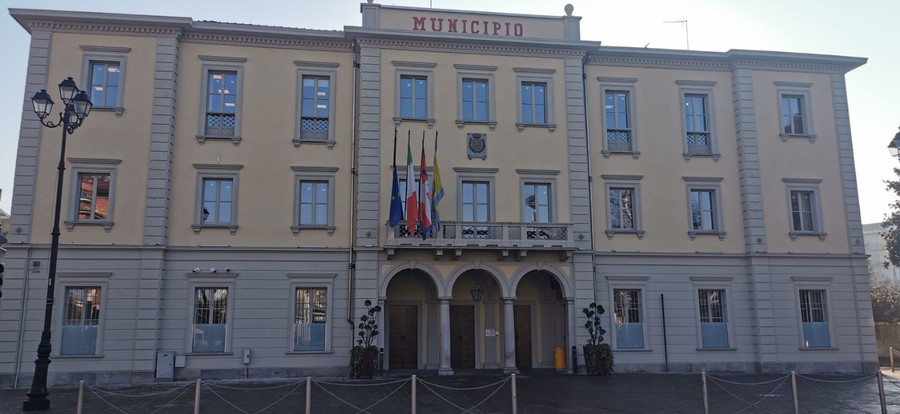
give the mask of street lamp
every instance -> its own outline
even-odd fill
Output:
[[[43,89],[32,97],[33,109],[43,125],[49,128],[62,127],[62,137],[56,190],[54,223],[52,227],[49,270],[43,331],[37,350],[38,357],[35,361],[35,370],[31,387],[23,406],[23,411],[47,410],[50,406],[47,387],[48,371],[51,349],[51,325],[60,231],[59,224],[61,205],[61,196],[65,166],[65,153],[67,134],[71,134],[80,127],[92,108],[92,104],[85,91],[80,91],[71,76],[59,83],[59,94],[65,106],[64,111],[59,114],[59,120],[55,123],[48,119],[54,103],[47,91]]]
[[[890,152],[892,156],[900,160],[900,132],[898,132],[888,146]]]

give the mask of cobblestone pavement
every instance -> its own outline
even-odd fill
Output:
[[[577,376],[536,371],[517,375],[518,413],[703,413],[703,393],[700,374],[618,374],[608,377]],[[512,413],[512,394],[510,377],[501,375],[461,375],[445,377],[423,372],[416,384],[416,405],[418,413]],[[369,381],[349,380],[342,378],[315,378],[311,385],[312,413],[384,413],[397,414],[411,412],[411,383],[408,376],[388,376]],[[200,404],[202,413],[305,413],[306,383],[301,379],[243,381],[208,381],[201,386]],[[793,402],[790,375],[709,374],[707,384],[710,413],[793,413]],[[83,413],[193,413],[194,381],[127,387],[86,387]],[[801,413],[880,413],[876,376],[830,376],[816,375],[797,377],[798,399]],[[51,389],[51,413],[75,413],[77,388]],[[893,375],[887,369],[884,379],[888,413],[900,413],[900,375]],[[0,394],[0,413],[20,413],[26,389],[1,389]]]

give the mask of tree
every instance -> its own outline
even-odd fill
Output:
[[[888,263],[896,266],[900,266],[900,179],[892,181],[888,180],[885,181],[886,189],[896,195],[897,199],[889,204],[891,210],[882,223],[882,227],[886,230],[881,235],[884,239],[886,243],[887,257],[888,261],[884,264],[887,269]],[[900,169],[894,168],[894,174],[900,177]]]
[[[880,284],[872,287],[871,296],[874,320],[877,322],[896,322],[900,321],[900,287],[886,284]]]

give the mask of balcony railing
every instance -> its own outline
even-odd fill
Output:
[[[695,155],[707,155],[712,153],[710,134],[709,132],[698,132],[692,131],[687,133],[686,137],[687,141],[688,154]]]
[[[235,113],[223,113],[207,112],[206,117],[206,122],[205,133],[206,135],[230,137],[235,135]]]
[[[575,249],[572,224],[562,223],[519,223],[497,222],[443,222],[440,231],[433,230],[424,241],[419,230],[409,230],[403,222],[392,228],[388,227],[386,247],[391,248],[414,247],[457,248],[493,248],[516,249],[552,248]]]

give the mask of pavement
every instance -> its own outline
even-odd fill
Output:
[[[525,371],[515,377],[517,413],[704,413],[703,388],[701,374],[616,374],[605,377],[559,374],[554,371]],[[416,413],[512,413],[512,377],[499,374],[468,374],[440,377],[431,372],[419,372],[416,383]],[[310,385],[311,413],[385,413],[396,414],[412,412],[412,390],[410,375],[394,373],[370,380],[351,380],[344,378],[314,378]],[[305,413],[307,386],[303,378],[291,379],[203,381],[200,394],[200,412],[220,414],[241,413]],[[710,373],[706,376],[709,413],[793,413],[793,396],[790,375],[779,375]],[[85,387],[82,413],[194,413],[195,382],[175,382],[154,385]],[[798,404],[801,413],[881,413],[876,376],[853,376],[797,375]],[[75,413],[78,390],[72,387],[51,388],[51,409],[45,413]],[[893,374],[884,369],[884,386],[888,413],[900,413],[900,372]],[[26,389],[0,389],[0,413],[20,413]]]

